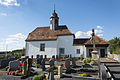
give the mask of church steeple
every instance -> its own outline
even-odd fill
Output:
[[[57,30],[57,28],[59,24],[59,18],[56,12],[55,11],[55,4],[54,7],[54,11],[51,16],[50,19],[50,29],[53,30]]]

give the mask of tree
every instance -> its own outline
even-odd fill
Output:
[[[120,38],[118,37],[113,38],[115,39],[109,40],[110,46],[109,47],[110,53],[119,54],[120,54]]]

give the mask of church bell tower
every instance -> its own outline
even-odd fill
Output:
[[[59,24],[59,18],[56,12],[55,11],[55,5],[54,7],[54,11],[51,16],[50,19],[50,29],[53,30],[57,30],[57,28]]]

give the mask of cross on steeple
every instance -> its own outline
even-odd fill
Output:
[[[54,5],[54,14],[55,12],[55,3]]]

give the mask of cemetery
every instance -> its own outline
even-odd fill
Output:
[[[53,54],[52,58],[48,59],[46,55],[43,58],[43,55],[37,55],[36,58],[33,58],[32,55],[30,59],[28,56],[27,56],[23,58],[17,59],[9,62],[8,66],[6,66],[5,74],[0,77],[1,79],[5,79],[9,80],[15,79],[22,80],[20,79],[26,80],[30,79],[31,80],[57,80],[55,79],[62,80],[66,79],[69,80],[106,80],[107,78],[106,71],[104,67],[104,65],[100,65],[101,69],[100,72],[101,72],[99,75],[99,69],[98,62],[89,58],[86,58],[82,60],[78,58],[72,58],[72,56],[71,55],[67,55],[63,57],[59,57],[58,55],[54,56]],[[105,79],[100,79],[100,78],[104,78]],[[101,77],[98,76],[100,75]]]
[[[91,52],[92,56],[92,57],[85,58],[81,57],[74,57],[71,55],[66,55],[62,56],[56,55],[52,55],[52,57],[50,58],[47,57],[47,55],[36,55],[36,57],[33,57],[33,54],[31,57],[27,56],[18,57],[18,58],[13,57],[6,59],[4,59],[0,60],[0,79],[11,80],[104,80],[115,79],[119,79],[119,76],[120,74],[115,75],[112,71],[116,71],[117,66],[120,66],[118,62],[115,61],[117,60],[110,60],[110,58],[100,58],[98,52],[96,51],[95,40],[94,35],[95,37],[94,30],[93,28],[92,33],[93,31],[92,36],[93,51]],[[115,64],[108,64],[109,62],[113,62]],[[117,64],[116,65],[116,66],[113,65]]]

